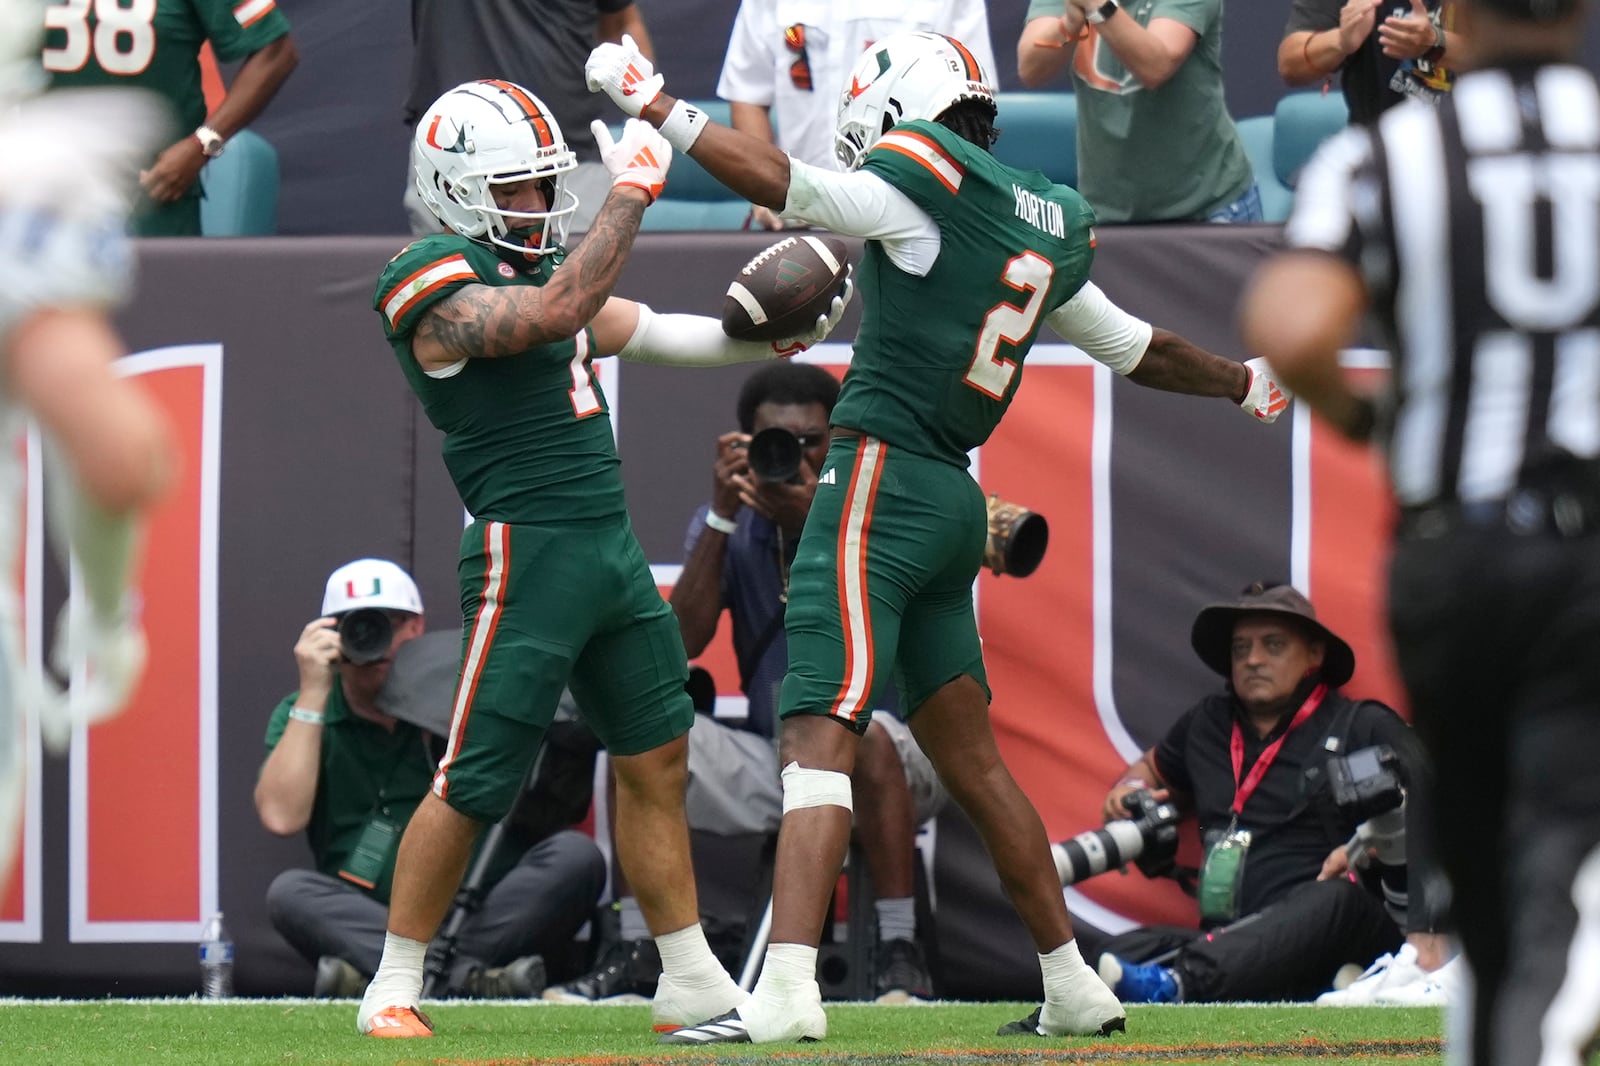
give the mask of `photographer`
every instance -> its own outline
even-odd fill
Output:
[[[1198,876],[1201,929],[1146,927],[1110,939],[1099,959],[1099,974],[1124,1002],[1308,1000],[1329,988],[1341,966],[1362,965],[1401,946],[1401,920],[1420,933],[1434,926],[1415,882],[1407,895],[1403,826],[1414,821],[1414,803],[1401,812],[1401,783],[1416,783],[1427,765],[1405,721],[1380,702],[1352,700],[1338,690],[1355,671],[1351,647],[1317,620],[1312,604],[1290,586],[1255,583],[1235,601],[1207,606],[1196,617],[1190,640],[1201,661],[1229,681],[1225,691],[1202,700],[1179,717],[1158,745],[1130,764],[1106,796],[1103,813],[1108,820],[1128,818],[1124,799],[1170,801],[1169,818],[1144,821],[1167,826],[1182,812],[1194,812],[1206,857]],[[1331,852],[1341,854],[1362,825],[1366,878],[1358,882],[1340,874]]]
[[[782,811],[776,746],[778,692],[788,665],[784,621],[788,574],[828,447],[829,421],[840,387],[834,376],[816,365],[785,361],[760,368],[745,382],[737,401],[738,430],[718,437],[712,500],[692,517],[687,540],[687,559],[671,599],[691,659],[710,643],[725,608],[730,618],[742,690],[748,698],[748,718],[735,726],[701,715],[691,734],[688,810],[691,826],[707,829],[733,824],[775,834]],[[892,710],[877,709],[865,734],[850,781],[855,798],[855,832],[861,844],[876,897],[875,992],[884,1003],[932,996],[931,978],[917,936],[913,893],[916,827],[937,813],[947,796],[907,727]],[[724,785],[736,767],[746,768],[736,779],[749,789],[742,795]]]
[[[305,626],[294,648],[301,686],[275,709],[265,736],[269,751],[254,793],[262,826],[279,837],[306,831],[316,870],[292,869],[277,875],[267,893],[267,906],[274,928],[316,968],[315,995],[357,998],[378,966],[384,944],[388,900],[399,838],[419,802],[431,788],[437,761],[436,737],[379,709],[378,700],[397,649],[424,633],[423,607],[415,583],[399,565],[379,559],[359,559],[335,570],[327,581],[321,616]],[[528,847],[505,847],[488,875],[493,888],[461,931],[445,995],[526,997],[538,994],[546,982],[541,954],[566,945],[588,918],[605,880],[603,858],[590,838],[566,830]]]

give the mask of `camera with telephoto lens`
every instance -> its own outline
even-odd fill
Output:
[[[1138,789],[1122,797],[1122,804],[1131,817],[1108,822],[1104,827],[1083,832],[1069,840],[1053,844],[1052,851],[1061,884],[1067,886],[1112,869],[1134,863],[1145,876],[1153,878],[1167,875],[1175,869],[1180,814],[1171,802],[1157,801],[1148,789]]]
[[[393,639],[393,624],[386,610],[369,606],[349,611],[339,619],[337,629],[344,659],[354,665],[364,665],[379,661],[387,656]]]
[[[747,444],[747,461],[752,472],[762,480],[770,482],[797,482],[803,455],[803,447],[799,437],[787,429],[780,426],[771,426],[755,434]]]
[[[1386,865],[1402,865],[1405,860],[1405,789],[1398,770],[1398,757],[1388,745],[1376,745],[1327,759],[1326,770],[1333,801],[1342,816],[1360,823],[1346,850],[1352,865],[1363,868],[1371,857]]]
[[[988,531],[982,563],[998,576],[1006,574],[1021,578],[1031,575],[1040,564],[1047,548],[1049,536],[1048,524],[1043,516],[996,494],[990,494],[986,502]]]

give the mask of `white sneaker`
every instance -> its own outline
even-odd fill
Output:
[[[1366,1006],[1376,1004],[1378,995],[1385,989],[1421,980],[1427,974],[1418,966],[1416,949],[1410,944],[1404,944],[1396,954],[1385,954],[1378,959],[1355,981],[1343,989],[1326,992],[1317,998],[1315,1004],[1321,1006]]]
[[[1405,984],[1385,987],[1374,1000],[1375,1004],[1387,1006],[1431,1007],[1447,1007],[1452,998],[1459,998],[1461,985],[1466,979],[1466,964],[1458,953],[1435,972],[1422,971],[1419,979]]]
[[[670,975],[662,974],[651,1004],[653,1025],[657,1032],[670,1031],[718,1017],[743,1006],[750,999],[750,994],[725,976],[721,985],[712,989],[697,988],[692,990],[678,986]]]
[[[827,1031],[827,1019],[822,1007],[819,986],[813,980],[807,992],[795,993],[779,1004],[753,995],[741,1006],[711,1020],[663,1034],[658,1040],[662,1044],[770,1043],[823,1040]]]

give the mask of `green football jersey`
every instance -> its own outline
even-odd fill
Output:
[[[516,267],[480,244],[458,236],[441,234],[414,241],[388,264],[379,281],[374,299],[400,366],[433,425],[445,434],[442,455],[465,507],[477,518],[520,524],[544,524],[612,518],[625,515],[623,488],[607,402],[591,364],[593,337],[587,328],[580,336],[537,346],[514,356],[466,359],[443,377],[426,374],[412,354],[412,336],[427,308],[467,285],[544,285],[558,266],[562,252]]]
[[[898,124],[875,145],[862,165],[907,195],[938,223],[941,242],[937,259],[927,276],[917,277],[895,266],[879,241],[869,241],[856,276],[862,305],[862,324],[832,421],[921,454],[966,467],[969,450],[984,443],[1001,419],[1021,381],[1023,360],[1034,342],[1043,315],[1070,299],[1088,278],[1094,247],[1092,209],[1073,189],[1053,183],[1039,172],[1013,169],[943,127],[925,120]]]
[[[43,65],[56,87],[118,85],[139,87],[159,94],[172,104],[180,131],[190,131],[204,123],[207,114],[198,53],[208,39],[218,60],[225,63],[241,60],[287,33],[290,25],[273,0],[87,0],[53,0],[46,11]]]

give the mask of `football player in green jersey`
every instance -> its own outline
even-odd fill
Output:
[[[286,19],[273,0],[121,0],[111,3],[82,0],[52,0],[46,10],[43,64],[54,87],[119,86],[147,89],[168,101],[183,137],[149,160],[139,179],[147,197],[132,219],[138,236],[200,236],[200,172],[208,160],[222,153],[228,138],[250,123],[268,104],[299,61]],[[226,95],[209,119],[201,80],[200,49],[208,40],[220,62],[242,62]]]
[[[771,343],[730,340],[716,318],[653,312],[648,306],[611,295],[646,209],[663,187],[672,149],[648,123],[630,121],[616,143],[598,119],[592,126],[613,184],[582,244],[568,257],[561,240],[577,202],[564,180],[578,165],[548,107],[514,82],[468,82],[444,94],[417,122],[412,158],[419,195],[442,224],[442,233],[409,244],[384,270],[374,300],[402,370],[444,440],[444,461],[473,521],[463,535],[459,572],[467,629],[448,743],[432,787],[408,825],[398,851],[384,954],[358,1013],[358,1029],[373,1036],[429,1036],[432,1024],[417,1010],[425,953],[463,875],[477,830],[509,810],[568,683],[586,720],[608,748],[617,784],[616,840],[619,857],[659,949],[663,970],[652,1009],[657,1027],[674,1027],[729,1010],[747,998],[712,955],[701,930],[684,811],[687,737],[695,713],[686,689],[687,660],[674,616],[656,586],[628,519],[607,402],[591,363],[600,356],[687,366],[720,365],[786,356],[824,338],[842,316],[851,284],[802,336]]]
[[[966,47],[944,35],[910,31],[878,41],[860,57],[842,96],[835,140],[845,174],[811,167],[708,119],[697,109],[664,93],[662,76],[629,43],[600,45],[587,62],[588,85],[652,124],[739,195],[791,218],[868,239],[860,270],[864,317],[832,423],[834,437],[792,571],[786,623],[791,661],[781,693],[784,816],[779,838],[771,941],[755,994],[744,1008],[663,1038],[672,1042],[759,1042],[821,1038],[827,1030],[814,970],[825,908],[845,855],[851,823],[850,770],[878,691],[893,670],[913,734],[985,840],[1005,887],[1038,946],[1046,998],[1040,1010],[1002,1032],[1097,1035],[1124,1027],[1124,1009],[1079,954],[1041,820],[1002,762],[988,719],[989,693],[970,595],[987,534],[984,496],[967,471],[967,452],[985,441],[1006,410],[1041,321],[1120,374],[1149,387],[1231,400],[1262,421],[1272,422],[1288,402],[1263,363],[1226,360],[1119,310],[1087,279],[1093,251],[1092,211],[1075,192],[1038,174],[1005,167],[990,154],[996,108],[990,83]]]

